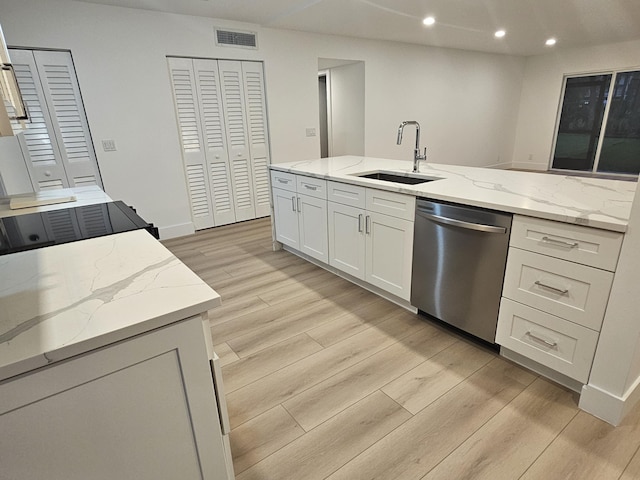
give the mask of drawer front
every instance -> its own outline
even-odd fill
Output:
[[[290,173],[273,170],[271,170],[271,179],[272,187],[290,191],[292,192],[296,192],[296,175]]]
[[[414,221],[415,215],[415,205],[416,201],[415,196],[391,192],[369,188],[367,188],[366,195],[366,209],[371,211],[388,215],[407,220]]]
[[[503,298],[501,302],[496,338],[498,344],[583,383],[587,383],[598,339],[598,333],[584,327],[507,299]]]
[[[510,245],[520,248],[587,265],[611,271],[615,271],[623,238],[622,233],[603,230],[558,222],[515,215],[513,221]]]
[[[510,247],[508,256],[503,291],[503,296],[558,316],[594,330],[600,330],[614,274],[606,271]]]
[[[336,182],[328,181],[327,184],[328,196],[328,200],[338,203],[364,209],[366,204],[366,188],[359,186]]]
[[[303,194],[311,196],[316,198],[325,199],[327,198],[327,181],[323,179],[316,178],[298,175],[296,175],[297,193]]]

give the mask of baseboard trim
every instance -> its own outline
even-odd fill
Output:
[[[174,225],[164,227],[159,227],[160,240],[166,240],[179,237],[190,235],[195,233],[195,228],[192,222]]]
[[[507,170],[512,168],[512,163],[510,162],[503,162],[499,163],[482,166],[482,168],[496,169],[500,169]]]
[[[579,407],[589,413],[617,427],[630,411],[640,400],[640,376],[629,389],[621,396],[615,395],[596,386],[588,384],[583,387],[580,399]]]
[[[528,162],[513,162],[510,164],[510,168],[515,169],[521,170],[525,170],[541,172],[545,172],[548,170],[547,165],[543,165],[538,163]]]

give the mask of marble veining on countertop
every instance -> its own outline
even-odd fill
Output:
[[[175,322],[206,311],[220,304],[220,296],[148,233],[144,229],[7,255],[0,257],[0,380]]]
[[[553,220],[622,232],[626,230],[637,183],[631,181],[613,180],[532,172],[526,172],[428,163],[420,162],[420,175],[439,179],[418,185],[408,185],[358,177],[353,174],[382,170],[399,174],[410,174],[413,162],[365,157],[345,156],[271,165],[271,169],[371,187],[433,199],[447,201]]]

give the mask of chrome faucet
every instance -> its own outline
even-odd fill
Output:
[[[420,151],[420,124],[416,121],[403,121],[398,128],[397,145],[400,145],[402,141],[403,130],[406,125],[416,125],[416,142],[414,151],[414,155],[413,172],[419,172],[419,166],[418,164],[419,160],[426,160],[426,147],[424,148],[424,152],[421,156]]]

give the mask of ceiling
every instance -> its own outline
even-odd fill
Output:
[[[247,22],[266,27],[366,38],[507,54],[530,55],[545,53],[550,50],[610,43],[640,38],[640,0],[80,0],[87,2]],[[434,16],[437,22],[431,27],[422,26],[422,19],[427,16]],[[498,29],[506,30],[506,37],[497,40],[493,34]],[[554,47],[545,47],[545,40],[551,37],[558,39]]]

